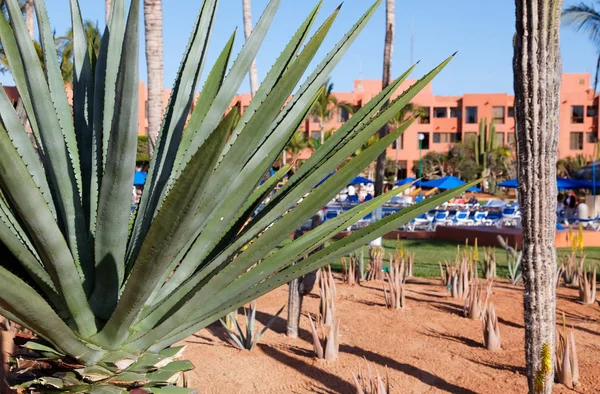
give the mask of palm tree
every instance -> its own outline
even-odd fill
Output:
[[[295,170],[297,167],[297,160],[301,153],[306,149],[314,149],[315,143],[312,138],[307,138],[304,131],[298,130],[294,135],[286,147],[284,153],[283,157],[285,157],[289,151],[292,157],[291,163]]]
[[[107,24],[108,22],[110,17],[111,1],[113,0],[105,0],[105,18]]]
[[[337,98],[332,93],[334,87],[333,83],[327,82],[322,86],[320,93],[309,114],[314,118],[318,119],[320,131],[320,146],[325,142],[325,124],[332,119],[335,114],[340,110],[343,110],[351,114],[356,109],[350,104],[342,102],[338,102]]]
[[[27,28],[29,32],[30,36],[33,41],[34,37],[34,9],[33,0],[25,0],[25,13]]]
[[[518,170],[519,197],[522,213],[523,240],[522,261],[524,285],[525,351],[529,393],[551,394],[554,381],[554,357],[556,306],[555,282],[557,265],[555,242],[556,217],[555,213],[557,189],[556,184],[556,157],[559,127],[558,116],[560,104],[561,63],[559,34],[562,0],[516,0],[516,36],[513,61]]]
[[[73,81],[73,31],[71,27],[66,35],[56,38],[56,44],[59,57],[61,71],[65,82],[70,83]],[[96,56],[99,54],[101,41],[101,34],[97,25],[89,19],[84,22],[84,28],[87,41],[93,49]],[[40,49],[40,57],[41,55],[41,47]]]
[[[557,160],[557,174],[562,177],[566,177],[569,178],[573,176],[576,171],[588,164],[588,160],[583,154],[579,154],[575,156],[570,156],[563,159]]]
[[[244,32],[246,41],[250,35],[252,31],[252,29],[251,0],[242,0],[243,12],[243,18]],[[249,75],[250,84],[251,92],[252,98],[256,92],[258,88],[258,79],[256,63],[256,59],[254,59],[250,68]]]
[[[153,155],[161,125],[163,110],[163,63],[162,16],[162,0],[144,0],[144,4],[146,55],[148,78],[148,99],[147,106],[149,154],[151,158]]]
[[[393,46],[395,27],[395,0],[386,0],[386,16],[385,21],[386,27],[384,51],[383,66],[382,89],[384,89],[389,85],[391,72]],[[386,152],[384,150],[377,159],[374,190],[376,196],[383,194],[383,186],[385,175]],[[388,134],[389,130],[386,124],[379,132],[380,137],[382,138]]]
[[[590,41],[597,47],[598,55],[594,80],[594,92],[596,92],[600,69],[600,12],[595,9],[593,5],[588,5],[582,2],[581,3],[567,7],[562,14],[562,18],[566,25],[569,25],[574,27],[576,31],[582,31],[588,34]]]

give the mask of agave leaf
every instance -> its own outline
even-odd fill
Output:
[[[96,316],[103,320],[108,319],[117,302],[120,286],[124,279],[124,265],[128,232],[129,213],[131,212],[131,189],[134,179],[138,121],[138,79],[139,29],[138,24],[139,0],[133,0],[131,3],[116,84],[117,91],[129,90],[128,94],[117,95],[115,102],[114,119],[111,126],[107,150],[106,161],[100,189],[95,237],[95,261],[96,271],[103,273],[97,275],[93,293],[90,301]]]
[[[218,158],[219,153],[226,142],[226,138],[230,131],[233,123],[238,115],[236,109],[232,109],[205,143],[194,156],[190,164],[189,171],[184,171],[169,196],[165,201],[146,237],[137,259],[129,276],[127,285],[124,290],[115,310],[106,325],[96,339],[105,346],[112,347],[118,347],[127,339],[129,327],[133,324],[138,314],[162,276],[162,272],[167,268],[180,249],[181,239],[200,203],[207,183],[211,177],[207,175],[212,172]]]
[[[5,311],[9,314],[8,318],[15,317],[14,321],[21,323],[52,344],[59,352],[76,356],[79,360],[86,361],[97,359],[101,353],[86,346],[63,321],[37,292],[22,280],[4,268],[0,266],[0,286],[4,289],[0,294],[0,301]]]
[[[29,35],[19,6],[16,0],[10,0],[6,2],[12,28],[23,64],[33,108],[38,124],[47,161],[45,169],[56,206],[70,250],[79,273],[80,281],[91,287],[90,279],[93,269],[89,255],[89,248],[80,198],[80,180],[78,168],[78,156],[66,149],[71,148],[76,149],[76,144],[70,142],[72,135],[64,128],[68,122],[57,117],[57,110],[62,114],[62,109],[54,107],[53,102],[60,100],[51,61],[47,61],[48,82],[54,86],[50,89],[35,49]],[[56,56],[52,57],[54,43],[48,43],[45,8],[36,3],[37,14],[43,41],[44,57],[56,61]],[[65,94],[61,77],[60,88]]]
[[[254,340],[250,349],[250,351],[252,351],[260,339],[261,336],[266,332],[281,313],[285,307],[285,303],[280,309],[268,322],[263,328],[256,336]]]
[[[95,320],[86,298],[75,263],[66,242],[55,221],[40,191],[37,187],[25,165],[10,140],[6,131],[0,126],[0,158],[0,182],[16,212],[18,212],[25,228],[29,233],[42,261],[54,284],[64,298],[69,312],[76,322],[80,335],[85,336],[92,335],[95,330]]]
[[[84,28],[78,0],[70,0],[70,4],[73,38],[73,120],[76,133],[81,168],[82,186],[82,200],[86,221],[90,222],[90,188],[92,180],[92,157],[93,153],[92,136],[94,81],[92,60]]]
[[[2,42],[2,48],[7,60],[10,65],[10,71],[21,98],[28,117],[29,122],[42,160],[44,159],[44,149],[32,105],[22,60],[20,56],[14,33],[8,22],[3,12],[0,16],[0,39]]]
[[[242,334],[240,333],[236,334],[232,331],[229,328],[225,322],[221,319],[220,321],[222,325],[225,329],[228,335],[229,335],[232,340],[234,344],[238,349],[243,350],[245,349],[244,343],[242,341]],[[233,321],[236,318],[232,318]]]
[[[137,254],[163,196],[163,192],[172,170],[178,145],[192,104],[196,86],[203,67],[218,2],[217,0],[209,0],[204,2],[199,13],[174,85],[171,97],[167,106],[157,145],[146,182],[147,186],[139,206],[128,252],[128,265],[132,264]]]
[[[218,168],[207,194],[207,199],[197,216],[199,220],[192,228],[193,234],[199,233],[197,229],[202,227],[208,220],[211,212],[226,196],[230,179],[240,172],[248,160],[252,157],[255,147],[263,139],[262,134],[271,131],[271,123],[308,66],[311,60],[321,44],[337,15],[337,10],[326,20],[282,78],[265,98],[253,116],[239,122],[237,127],[232,134],[241,133],[238,140],[228,142],[230,149]],[[237,197],[238,206],[219,210],[215,217],[214,228],[203,232],[212,238],[214,234],[220,234],[239,210],[242,200]],[[181,278],[185,278],[187,273],[195,269],[205,255],[201,254],[201,258],[197,260],[185,259],[180,266],[174,284],[181,283]],[[204,239],[204,234],[197,244],[199,250],[194,251],[194,256],[207,251],[212,245]],[[249,193],[253,184],[248,182],[245,189]],[[274,156],[272,151],[270,156]]]
[[[214,311],[180,326],[150,347],[150,350],[167,346],[180,340],[196,332],[212,322],[216,317],[249,301],[267,293],[297,277],[313,271],[342,256],[404,224],[466,190],[480,182],[479,180],[448,191],[444,192],[398,212],[357,231],[337,242],[313,254],[299,263],[289,266],[265,280],[255,286],[248,287],[248,283],[244,280],[239,280],[232,287],[222,290],[222,292],[228,291],[232,296],[228,301],[219,302]]]
[[[241,51],[232,66],[204,119],[198,132],[195,136],[187,150],[182,156],[181,165],[176,169],[172,175],[174,181],[178,179],[183,170],[199,148],[212,132],[217,125],[228,108],[234,96],[246,75],[251,64],[254,59],[272,21],[279,4],[280,0],[271,0],[245,43]]]
[[[4,88],[0,83],[0,116],[2,123],[6,129],[13,144],[19,153],[28,169],[34,181],[42,193],[47,204],[56,219],[56,211],[48,183],[38,155],[32,144],[28,134],[24,127],[6,93]]]
[[[64,354],[60,352],[59,352],[53,348],[38,342],[32,341],[28,341],[24,346],[28,349],[29,349],[40,352],[48,353],[52,353],[60,356],[64,356]]]
[[[168,334],[190,318],[212,305],[219,290],[223,289],[251,266],[261,259],[275,247],[301,224],[314,214],[318,209],[324,205],[345,185],[372,161],[409,126],[411,122],[407,122],[404,126],[391,133],[360,154],[307,196],[305,200],[284,216],[245,250],[239,254],[238,258],[232,261],[227,257],[220,256],[194,276],[194,281],[200,282],[197,291],[167,319],[127,348],[131,350],[149,343]],[[244,280],[252,281],[254,277],[251,270],[243,275]],[[207,282],[203,283],[204,279],[214,270],[218,270]],[[212,294],[209,300],[206,294]]]

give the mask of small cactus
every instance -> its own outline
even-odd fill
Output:
[[[383,280],[383,260],[385,251],[383,247],[377,246],[372,246],[369,251],[370,263],[370,267],[369,271],[367,275],[367,280]]]
[[[339,352],[339,332],[340,320],[335,317],[336,310],[335,305],[336,288],[333,276],[329,266],[327,272],[323,269],[319,270],[318,274],[320,278],[320,299],[321,297],[319,312],[314,322],[309,314],[309,319],[313,341],[313,346],[315,354],[319,359],[324,359],[329,362],[336,362]]]
[[[483,314],[482,324],[483,334],[484,338],[483,339],[484,345],[488,351],[496,351],[501,349],[501,340],[500,331],[497,316],[492,302]]]
[[[341,259],[343,270],[343,282],[349,285],[353,287],[356,283],[360,285],[361,277],[361,271],[358,259],[354,255],[347,258],[343,258]]]
[[[493,279],[496,275],[496,260],[495,249],[491,248],[485,249],[484,247],[483,251],[483,255],[482,270],[484,278],[489,279]]]
[[[229,327],[227,322],[221,319],[220,322],[226,330],[230,337],[233,345],[241,350],[246,350],[253,351],[260,338],[269,328],[283,310],[285,305],[271,318],[261,331],[257,332],[255,330],[256,312],[256,300],[254,300],[248,308],[244,307],[244,314],[246,318],[246,334],[241,328],[234,314],[230,312],[228,321],[236,328],[234,329]]]
[[[491,279],[486,286],[485,289],[480,286],[477,278],[475,278],[467,297],[464,308],[464,316],[474,320],[479,320],[483,318],[487,305],[489,297],[492,293],[492,288],[493,282]],[[484,295],[484,290],[485,292],[485,298]]]
[[[571,329],[567,332],[566,324],[563,322],[563,332],[557,329],[556,358],[555,356],[556,379],[567,387],[571,389],[579,385],[579,374],[577,353],[573,329]]]
[[[587,305],[591,305],[595,304],[596,294],[596,268],[595,266],[592,272],[587,272],[581,268],[579,272],[579,296],[580,302]]]
[[[406,281],[405,268],[405,262],[404,258],[400,258],[396,253],[396,259],[392,260],[392,256],[390,253],[389,260],[390,258],[389,271],[385,273],[385,277],[387,280],[387,290],[385,284],[383,286],[384,295],[386,307],[395,310],[404,309],[405,305],[405,288],[404,286]]]
[[[386,376],[385,383],[378,371],[373,374],[369,365],[367,363],[367,369],[366,374],[363,368],[359,365],[358,373],[356,375],[352,372],[352,376],[357,394],[390,394],[389,378]]]
[[[565,257],[561,264],[559,268],[559,272],[561,275],[565,286],[570,287],[579,287],[580,279],[580,274],[583,270],[583,265],[584,265],[586,256],[582,254],[578,259],[576,250],[573,250],[569,255]]]

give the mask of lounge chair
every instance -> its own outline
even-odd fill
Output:
[[[478,226],[487,226],[492,225],[494,221],[490,219],[487,218],[488,214],[488,211],[477,211],[474,213],[473,220],[473,225]]]
[[[431,226],[432,231],[436,231],[435,230],[438,225],[451,225],[453,224],[453,220],[449,218],[449,212],[447,211],[437,211],[434,216]]]
[[[459,210],[461,211],[457,211],[456,215],[455,215],[453,220],[453,224],[458,225],[467,225],[469,226],[474,224],[474,220],[469,217],[471,213],[467,210]]]

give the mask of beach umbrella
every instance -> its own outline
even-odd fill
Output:
[[[500,183],[496,186],[502,187],[509,188],[517,188],[518,186],[517,179],[515,178],[516,179],[511,179]]]
[[[349,185],[364,184],[373,184],[374,182],[364,177],[357,176],[359,177],[355,177],[349,184]]]
[[[459,187],[465,184],[465,182],[458,178],[453,176],[448,176],[440,178],[424,182],[421,182],[420,187],[425,188],[437,188],[441,190],[445,190],[452,189]]]
[[[404,185],[415,181],[415,178],[409,177],[408,178],[401,180],[397,181],[395,184],[395,186],[402,186]]]
[[[134,186],[143,186],[145,183],[147,175],[147,173],[139,171],[136,171],[134,175]]]
[[[481,193],[483,191],[479,188],[475,187],[470,187],[472,188],[467,189],[467,192],[477,193]]]

